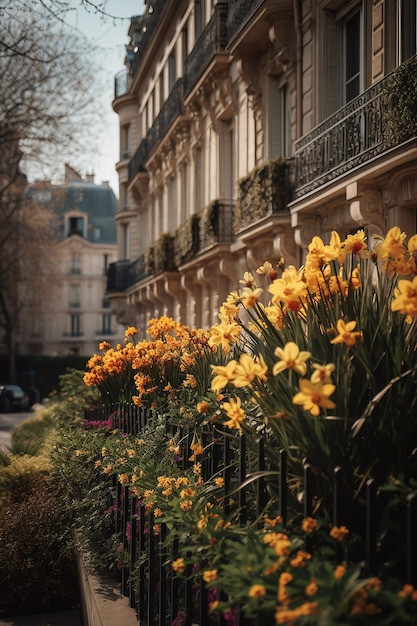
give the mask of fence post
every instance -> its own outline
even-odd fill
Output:
[[[367,575],[374,573],[376,566],[376,494],[377,492],[375,479],[369,479],[366,484],[366,517],[365,540],[365,571]]]
[[[334,468],[333,475],[333,526],[340,526],[343,520],[342,517],[343,498],[342,483],[342,468],[338,466]],[[341,562],[343,559],[343,550],[342,546],[340,542],[336,541],[336,557],[338,562]]]
[[[407,565],[407,582],[413,585],[417,585],[417,547],[416,532],[417,516],[416,512],[417,504],[417,498],[415,494],[410,494],[407,498],[407,506],[406,537]]]
[[[279,489],[279,514],[281,518],[283,524],[285,527],[287,520],[287,455],[284,449],[281,449],[279,453],[280,459]]]

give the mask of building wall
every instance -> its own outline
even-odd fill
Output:
[[[132,157],[118,162],[121,185],[128,186],[129,212],[118,206],[118,261],[128,259],[132,265],[141,257],[147,269],[132,276],[132,266],[122,287],[110,286],[109,295],[121,322],[143,326],[150,317],[164,313],[189,324],[207,327],[216,321],[217,309],[231,290],[236,290],[245,270],[253,273],[265,260],[300,265],[313,234],[328,238],[335,228],[343,236],[355,229],[366,228],[370,235],[384,233],[393,223],[414,233],[416,198],[414,180],[417,164],[413,135],[389,148],[377,136],[384,123],[379,87],[381,79],[406,60],[398,56],[402,37],[399,0],[287,0],[265,0],[253,3],[242,0],[211,2],[153,2],[154,16],[145,14],[131,29],[147,26],[145,39],[140,42],[131,68],[131,88],[112,103],[123,124],[132,125]],[[167,234],[175,250],[192,215],[201,217],[213,201],[218,201],[226,215],[226,204],[232,206],[233,232],[229,239],[218,236],[211,246],[201,247],[166,267],[156,269],[145,260]],[[279,157],[286,160],[291,197],[286,198],[287,187],[272,188],[269,208],[261,211],[262,197],[248,204],[242,191],[250,177]],[[124,232],[128,224],[130,231],[128,251]],[[181,90],[176,80],[182,78]]]

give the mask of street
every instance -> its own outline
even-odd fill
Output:
[[[6,449],[10,445],[11,439],[11,434],[14,428],[28,417],[33,417],[35,413],[26,411],[24,412],[0,413],[0,449]]]

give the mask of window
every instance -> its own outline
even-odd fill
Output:
[[[290,156],[290,116],[289,105],[288,88],[286,84],[280,85],[279,78],[270,75],[268,83],[268,158],[280,157],[284,158]]]
[[[168,73],[169,91],[170,93],[173,88],[175,84],[177,76],[176,75],[176,64],[175,51],[172,51],[168,58]]]
[[[102,319],[102,333],[103,335],[107,335],[111,334],[111,314],[103,314]]]
[[[357,96],[362,91],[362,78],[361,74],[362,62],[361,29],[361,9],[360,6],[343,19],[342,25],[343,54],[343,102],[347,103]]]
[[[131,145],[131,128],[130,124],[129,124],[122,126],[122,134],[121,157],[124,158],[128,158],[130,157]]]
[[[80,307],[80,293],[79,286],[77,285],[71,285],[70,287],[69,302],[69,306],[72,308],[76,308]]]
[[[398,62],[401,63],[417,53],[417,40],[416,36],[417,30],[417,0],[398,0],[397,12],[399,40],[398,44]]]
[[[77,216],[73,216],[68,218],[68,232],[67,236],[69,237],[75,235],[83,237],[84,235],[84,218]]]
[[[81,328],[80,321],[80,315],[71,315],[70,320],[71,327],[70,334],[73,337],[77,337],[81,335],[80,328]]]
[[[202,5],[201,0],[195,0],[194,5],[194,31],[195,39],[196,41],[199,37],[202,31]]]
[[[219,173],[220,189],[220,197],[225,200],[229,201],[233,199],[234,195],[234,135],[233,124],[230,122],[226,121],[222,123],[220,137],[220,161],[221,165]]]
[[[80,274],[81,272],[81,260],[79,254],[75,253],[72,254],[71,263],[71,274]]]
[[[122,227],[122,256],[125,260],[129,260],[130,258],[130,224],[123,224]]]

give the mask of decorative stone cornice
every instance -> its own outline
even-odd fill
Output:
[[[262,88],[259,81],[260,74],[261,74],[258,60],[251,56],[245,56],[240,59],[237,64],[239,73],[242,79],[245,83],[247,85],[246,90],[252,104],[254,111],[261,110],[262,104]]]
[[[269,73],[279,74],[286,71],[294,62],[295,58],[294,45],[294,28],[293,21],[288,17],[283,19],[278,19],[270,28],[268,32],[270,40],[273,46],[271,57],[269,61]]]

